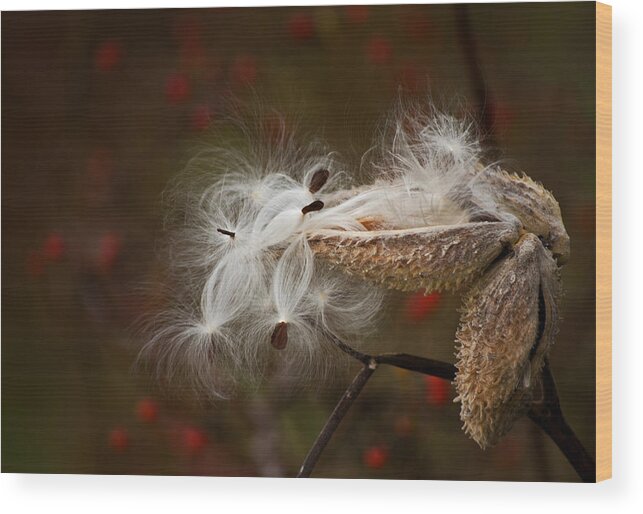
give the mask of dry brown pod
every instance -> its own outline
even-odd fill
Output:
[[[399,230],[371,230],[364,232],[320,231],[310,235],[309,241],[315,253],[346,272],[395,290],[408,291],[465,290],[461,323],[456,335],[458,358],[455,385],[461,405],[463,428],[483,449],[495,444],[527,410],[538,383],[544,360],[558,331],[558,304],[561,288],[559,269],[568,259],[570,246],[558,203],[549,191],[528,177],[511,174],[497,168],[485,168],[478,171],[475,185],[485,191],[485,198],[493,198],[493,210],[487,218],[508,220],[493,222],[487,221]]]
[[[511,253],[498,261],[464,296],[461,324],[455,336],[458,346],[457,376],[455,382],[461,404],[461,417],[466,432],[483,448],[494,445],[511,427],[516,419],[525,413],[531,399],[547,353],[554,339],[557,324],[556,305],[558,297],[558,283],[555,263],[536,236],[527,232],[518,242]]]
[[[335,230],[318,231],[309,241],[313,250],[327,261],[349,273],[392,289],[409,292],[424,289],[428,291],[456,290],[469,285],[505,250],[512,247],[519,235],[519,226],[512,223],[477,222],[453,226],[425,227],[416,229],[351,232]]]

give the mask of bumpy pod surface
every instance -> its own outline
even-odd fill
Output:
[[[569,257],[570,249],[570,240],[563,223],[560,207],[553,194],[540,184],[526,175],[520,176],[505,171],[499,168],[485,168],[478,171],[477,184],[482,190],[480,196],[487,202],[492,204],[494,208],[504,214],[510,214],[517,217],[522,224],[525,231],[539,236],[556,259],[559,265],[563,265]]]
[[[483,448],[494,445],[511,427],[516,419],[525,413],[532,398],[548,350],[554,339],[558,320],[556,305],[560,288],[557,267],[550,254],[534,234],[524,234],[516,245],[513,252],[495,264],[473,287],[465,296],[461,323],[455,337],[458,347],[457,375],[455,381],[465,432]]]
[[[455,119],[432,108],[422,109],[400,107],[379,145],[381,151],[368,154],[370,173],[366,182],[354,183],[332,151],[317,143],[300,144],[282,124],[281,129],[253,142],[254,129],[241,126],[239,147],[210,147],[190,162],[195,182],[178,195],[177,232],[172,238],[170,262],[178,273],[171,286],[174,299],[150,324],[152,334],[142,353],[153,358],[155,370],[163,380],[184,379],[195,389],[212,397],[227,395],[239,381],[257,380],[270,371],[274,357],[294,376],[324,376],[334,337],[359,345],[367,330],[376,328],[383,297],[382,287],[404,291],[465,291],[464,313],[458,334],[459,352],[457,386],[462,404],[461,416],[466,430],[483,448],[490,445],[509,429],[516,417],[525,410],[557,326],[558,269],[569,257],[569,241],[556,200],[540,183],[482,163],[482,149],[471,121]],[[345,272],[357,278],[348,281]]]
[[[506,249],[510,248],[519,237],[519,226],[514,223],[477,222],[453,226],[441,226],[418,229],[353,232],[330,230],[320,230],[309,237],[310,246],[317,255],[349,273],[393,289],[404,291],[416,291],[423,288],[427,291],[456,290],[469,285]]]

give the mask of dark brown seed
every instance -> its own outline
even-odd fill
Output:
[[[317,211],[321,210],[324,206],[323,202],[319,200],[315,200],[310,204],[306,206],[301,210],[304,215],[310,212]]]
[[[324,186],[328,179],[330,174],[329,170],[322,168],[315,172],[310,182],[309,191],[313,194],[317,193],[320,189]]]
[[[236,237],[235,236],[235,232],[233,232],[223,229],[218,228],[217,231],[222,234],[226,235],[232,238]]]
[[[280,350],[284,349],[286,347],[288,340],[287,327],[287,323],[284,321],[278,323],[275,327],[271,336],[271,343],[274,348]]]

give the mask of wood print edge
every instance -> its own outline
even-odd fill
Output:
[[[611,303],[612,285],[611,213],[612,207],[611,194],[612,168],[611,159],[612,137],[611,118],[612,106],[611,47],[612,17],[611,6],[596,2],[596,253],[596,439],[596,482],[611,478],[612,474],[612,317]]]

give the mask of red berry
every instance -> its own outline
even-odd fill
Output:
[[[199,453],[203,450],[207,443],[207,438],[204,432],[200,429],[192,427],[185,427],[182,432],[182,440],[183,446],[187,451],[189,453],[194,454]]]
[[[405,309],[406,316],[409,321],[417,323],[422,321],[432,314],[438,307],[441,299],[441,294],[436,292],[426,295],[422,290],[413,294],[407,298]]]
[[[296,13],[291,16],[288,21],[288,30],[292,38],[301,41],[310,39],[314,36],[315,30],[314,20],[311,16],[305,13]]]
[[[247,85],[251,85],[256,81],[257,75],[257,65],[256,60],[253,56],[243,55],[236,58],[232,64],[230,71],[231,80],[236,84]]]
[[[350,22],[357,24],[361,24],[366,22],[369,16],[369,10],[367,6],[363,5],[355,5],[351,6],[346,6],[344,9],[347,17]]]
[[[396,435],[400,437],[407,437],[412,433],[413,429],[413,422],[410,416],[406,415],[403,415],[396,418],[394,425],[394,430]]]
[[[392,48],[388,39],[380,36],[375,36],[368,42],[367,49],[367,56],[371,63],[379,65],[385,64],[391,59],[392,53]]]
[[[501,133],[505,132],[510,128],[514,118],[514,113],[506,103],[494,101],[489,108],[491,120],[494,129]]]
[[[525,437],[519,437],[510,432],[503,440],[501,451],[496,451],[492,452],[492,465],[501,469],[514,469],[518,467],[525,457],[524,454],[526,449],[525,444]]]
[[[180,17],[176,22],[173,29],[173,34],[179,45],[180,62],[183,69],[188,68],[201,70],[205,64],[207,59],[206,50],[203,44],[201,35],[203,26],[201,20],[191,15]]]
[[[374,446],[364,451],[363,456],[363,461],[366,466],[372,469],[380,469],[384,467],[388,460],[389,456],[389,452],[387,448],[383,446]]]
[[[426,386],[426,396],[428,404],[434,406],[443,406],[448,403],[450,391],[449,390],[450,386],[449,381],[433,376],[425,376],[424,378]]]
[[[98,48],[96,52],[95,59],[96,66],[100,71],[107,72],[113,70],[120,61],[122,56],[122,46],[120,42],[115,40],[109,40],[102,43]]]
[[[145,423],[151,423],[157,420],[158,414],[158,407],[157,403],[153,399],[146,398],[139,401],[136,409],[139,420]]]
[[[113,449],[117,451],[124,451],[128,447],[129,443],[129,435],[126,429],[118,427],[113,429],[109,434],[108,439],[109,446]]]
[[[212,115],[209,106],[205,105],[198,105],[194,110],[192,114],[191,121],[192,128],[196,131],[202,131],[208,128],[211,121]]]
[[[579,203],[574,207],[574,211],[576,214],[578,226],[583,232],[586,237],[592,237],[595,232],[596,209],[595,205],[588,203]]]
[[[50,261],[59,261],[64,256],[65,248],[65,244],[63,239],[61,235],[54,232],[49,235],[46,239],[43,246],[43,253],[45,258]]]
[[[190,92],[190,85],[186,76],[180,73],[176,73],[169,76],[166,82],[166,98],[169,104],[177,104],[186,100]]]
[[[99,242],[99,247],[97,264],[99,269],[104,272],[109,272],[113,267],[120,253],[122,245],[121,239],[117,233],[109,232],[102,236]]]

